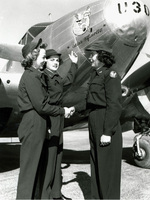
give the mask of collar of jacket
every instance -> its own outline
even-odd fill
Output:
[[[105,66],[101,66],[103,67],[99,67],[95,69],[96,73],[100,76],[106,69],[107,71],[107,67]]]
[[[55,76],[59,76],[58,72],[53,72],[47,69],[45,69],[46,74],[47,74],[52,78]]]
[[[31,67],[27,69],[33,72],[39,76],[41,77],[42,73],[41,71],[33,67]]]
[[[42,84],[46,86],[45,79],[43,71],[41,71],[37,69],[33,68],[35,67],[31,67],[27,69],[30,70],[30,71],[35,73],[36,75],[40,80]]]

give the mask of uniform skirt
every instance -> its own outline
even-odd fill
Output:
[[[36,177],[38,169],[38,167],[41,155],[43,146],[45,140],[46,134],[46,120],[39,115],[35,110],[30,110],[24,114],[18,130],[18,134],[21,144],[22,142],[20,153],[20,170],[18,183],[17,194],[17,199],[30,199],[34,198],[34,194],[36,181]]]
[[[91,198],[94,199],[120,199],[120,190],[121,170],[122,148],[122,136],[120,124],[119,121],[116,128],[116,132],[113,135],[111,139],[111,143],[110,145],[101,147],[100,144],[100,137],[104,134],[103,130],[105,119],[105,108],[100,108],[102,109],[96,109],[90,112],[89,117],[89,126],[90,148],[91,146],[90,151],[91,173]]]

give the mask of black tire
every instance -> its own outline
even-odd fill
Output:
[[[134,162],[135,162],[137,166],[144,168],[150,169],[150,136],[144,136],[139,140],[140,150],[142,154],[141,158],[140,156],[139,158],[134,150]],[[135,144],[133,147],[133,151],[135,148]]]

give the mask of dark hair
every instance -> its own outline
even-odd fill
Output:
[[[115,59],[113,55],[112,54],[112,53],[106,51],[100,50],[101,51],[97,51],[98,55],[97,59],[101,62],[105,64],[107,66],[105,67],[110,67],[115,63]]]
[[[25,70],[28,68],[30,68],[33,64],[33,60],[34,62],[37,58],[39,54],[41,48],[42,49],[46,49],[47,45],[48,44],[45,43],[41,44],[39,48],[35,49],[31,52],[29,52],[25,59],[24,58],[21,62],[22,67],[23,66]]]

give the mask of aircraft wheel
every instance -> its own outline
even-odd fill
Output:
[[[144,168],[148,168],[149,170],[150,166],[150,136],[144,136],[139,140],[140,152],[141,152],[141,156],[138,156],[137,151],[135,151],[135,143],[133,147],[134,155],[134,160],[137,166]]]

